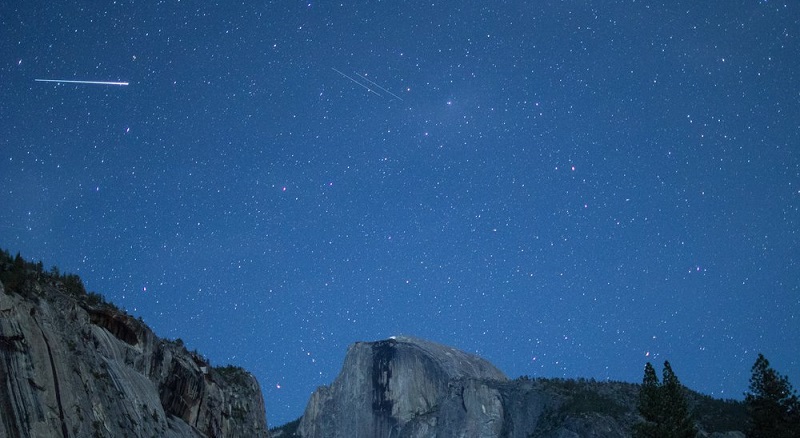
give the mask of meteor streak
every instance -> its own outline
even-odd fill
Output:
[[[129,82],[122,82],[100,81],[90,81],[76,80],[54,79],[35,79],[35,81],[40,82],[68,83],[83,84],[105,85],[124,86],[129,85]]]
[[[364,80],[372,84],[401,101],[403,101],[403,99],[402,98],[383,87],[373,81],[362,75],[357,73],[354,73],[358,76]]]
[[[360,82],[357,81],[351,77],[335,68],[331,68],[333,70],[346,78],[364,88],[368,91],[378,96],[383,97],[383,96],[373,90]]]

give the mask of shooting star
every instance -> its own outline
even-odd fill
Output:
[[[125,86],[129,85],[129,82],[122,82],[100,81],[90,81],[76,80],[54,79],[35,79],[35,81],[40,82],[68,83],[83,84],[104,85]]]
[[[344,73],[332,67],[332,71],[333,70],[346,78],[364,88],[368,91],[380,97],[384,97],[383,96],[365,85]]]
[[[403,101],[403,99],[402,98],[383,87],[371,80],[364,76],[357,73],[354,73],[358,76],[364,80],[368,82],[401,101]]]

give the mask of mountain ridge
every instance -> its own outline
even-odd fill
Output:
[[[622,382],[600,382],[590,379],[508,378],[501,370],[479,356],[421,338],[401,336],[349,345],[341,372],[331,384],[318,388],[311,396],[301,418],[269,431],[260,386],[253,375],[236,366],[212,367],[206,358],[185,348],[181,340],[160,339],[145,323],[106,301],[101,295],[85,291],[78,276],[44,271],[41,263],[29,263],[4,251],[0,256],[0,380],[6,384],[0,391],[0,430],[8,436],[144,436],[188,437],[229,436],[282,437],[392,436],[565,437],[589,436],[616,437],[630,436],[631,426],[638,421],[636,406],[639,384]],[[744,426],[744,405],[740,402],[719,400],[688,390],[686,394],[702,436],[740,437]]]
[[[27,262],[18,255],[13,258],[4,250],[0,259],[0,381],[4,382],[0,390],[0,435],[12,437],[45,436],[90,436],[179,437],[242,436],[265,437],[269,435],[261,390],[256,378],[239,367],[212,367],[207,359],[195,352],[189,352],[181,342],[159,338],[145,323],[104,300],[100,295],[86,292],[78,276],[43,271],[41,264]]]
[[[340,373],[330,385],[320,387],[311,396],[303,416],[285,426],[273,429],[273,437],[301,436],[306,438],[363,436],[386,437],[538,437],[546,438],[583,437],[630,437],[639,417],[637,410],[639,384],[623,382],[600,382],[593,379],[555,379],[522,377],[511,380],[484,359],[434,342],[406,336],[399,336],[372,342],[357,342],[350,346]],[[715,399],[686,389],[686,395],[700,430],[699,436],[726,437],[743,437],[745,411],[742,403]]]

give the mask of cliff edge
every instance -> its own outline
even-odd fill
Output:
[[[268,437],[264,405],[260,388],[255,378],[244,370],[234,367],[212,368],[202,356],[187,351],[181,343],[160,339],[143,323],[92,294],[86,294],[81,285],[78,292],[56,274],[43,273],[25,262],[20,266],[8,266],[8,259],[0,269],[3,275],[0,288],[0,436],[19,437]],[[67,277],[74,287],[76,276]]]

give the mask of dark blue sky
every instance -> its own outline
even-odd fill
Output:
[[[683,384],[717,397],[740,398],[759,351],[800,386],[800,4],[786,1],[667,1],[504,1],[218,2],[169,0],[158,2],[0,2],[0,207],[0,246],[81,276],[88,287],[145,320],[161,337],[180,338],[219,365],[234,363],[254,372],[262,384],[271,426],[299,417],[314,387],[333,381],[349,343],[403,334],[423,337],[483,355],[511,376],[589,377],[640,382],[644,363],[670,361]],[[42,83],[34,79],[126,81],[128,86]]]

